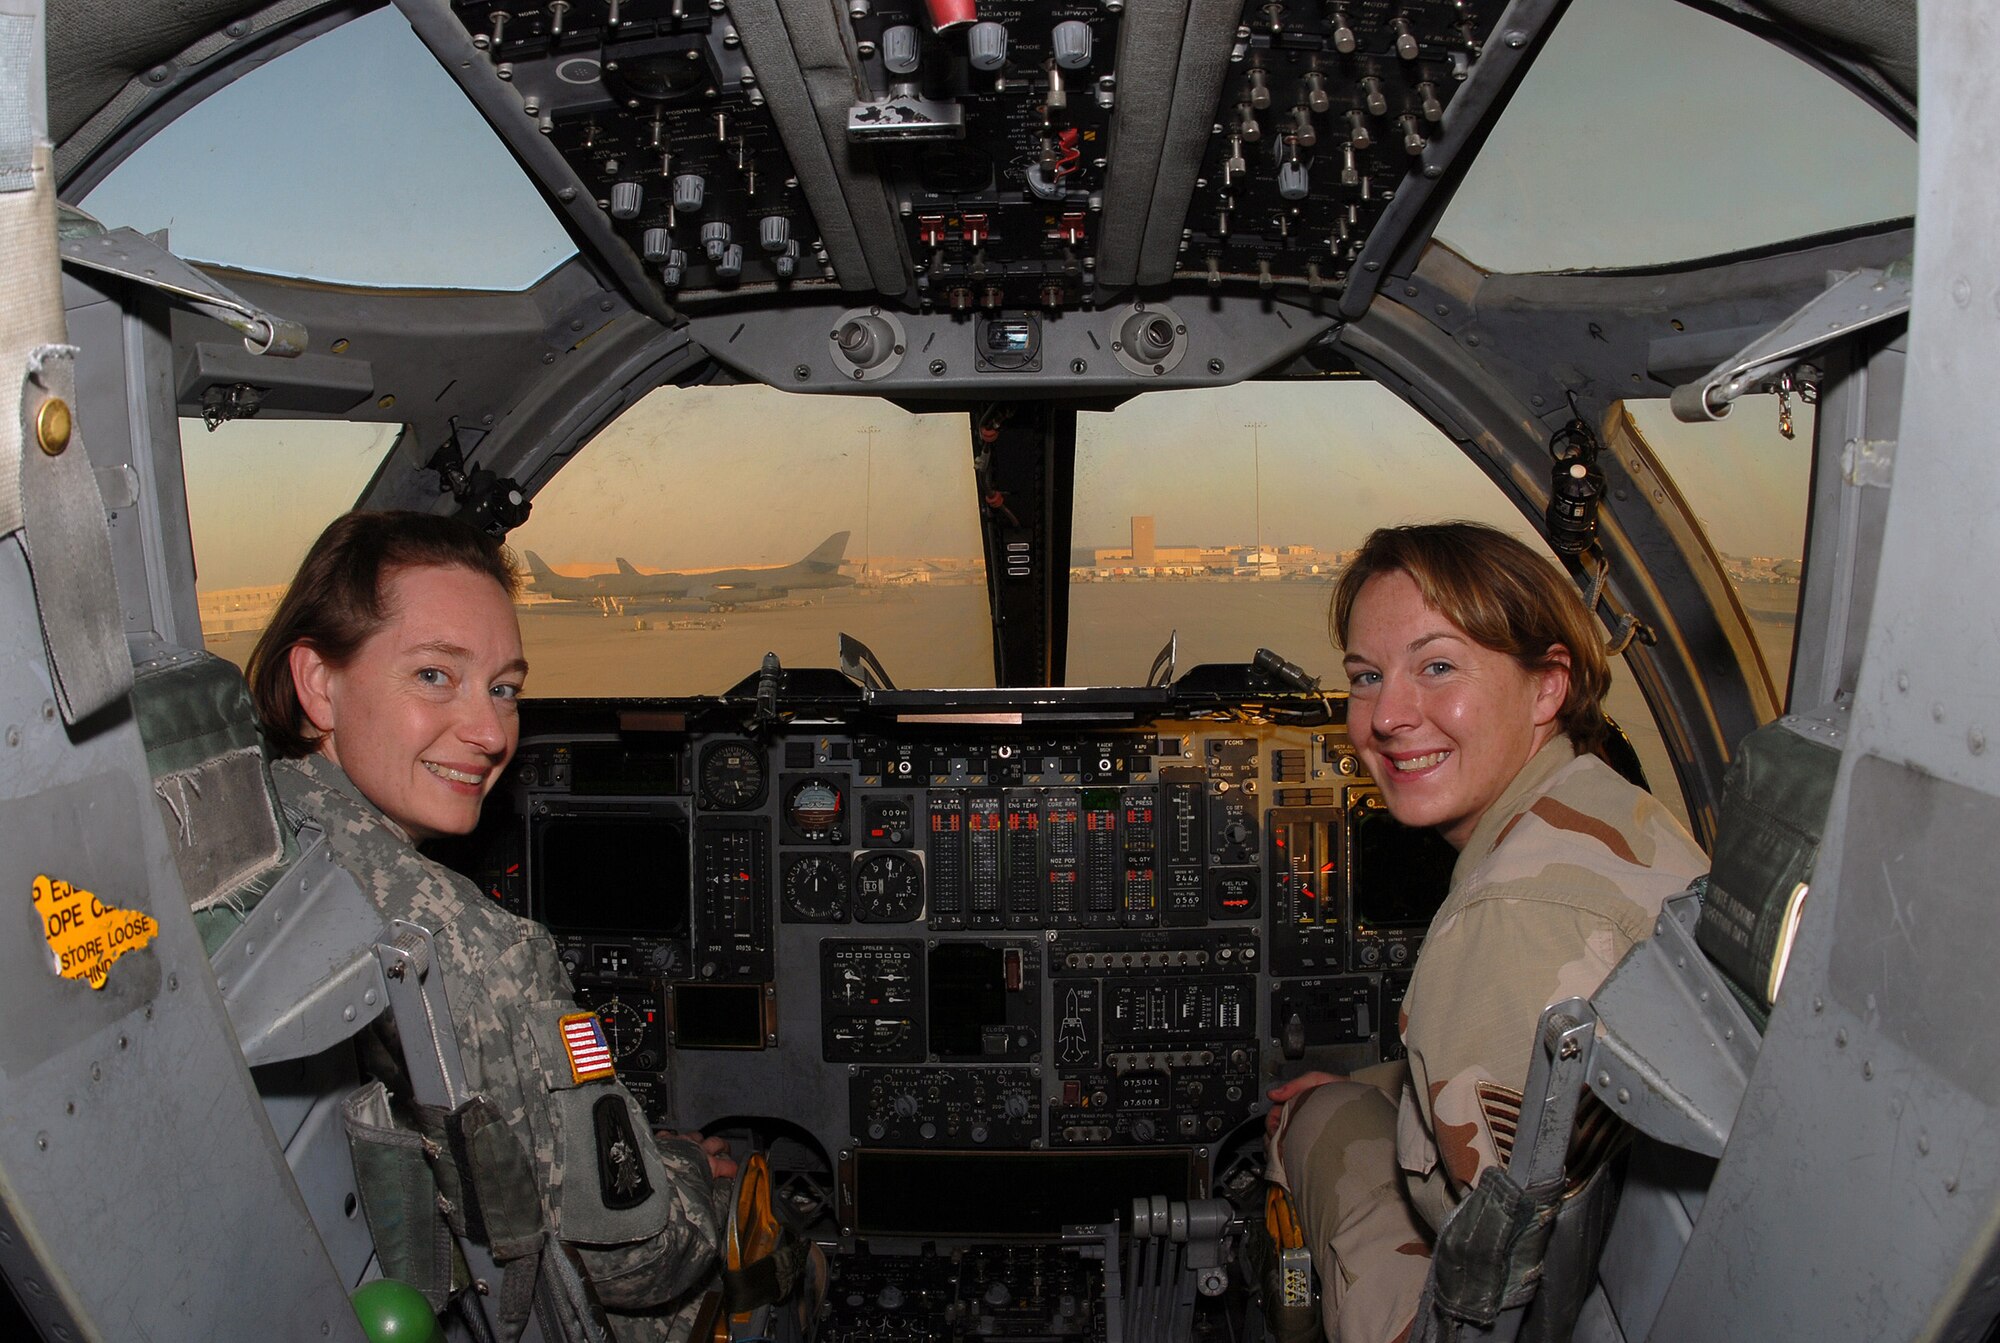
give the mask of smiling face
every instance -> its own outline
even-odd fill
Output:
[[[1531,758],[1557,732],[1556,719],[1569,685],[1566,665],[1532,673],[1507,654],[1484,647],[1427,604],[1413,578],[1394,569],[1369,579],[1356,595],[1349,617],[1345,666],[1350,682],[1349,731],[1391,814],[1406,825],[1434,827],[1456,848],[1463,848],[1480,819]]]
[[[382,576],[382,599],[388,616],[344,665],[329,664],[308,644],[290,649],[292,673],[305,714],[321,735],[318,751],[343,769],[365,797],[417,840],[466,833],[475,827],[484,798],[515,751],[519,733],[517,698],[527,669],[511,599],[491,577],[458,566],[392,569]]]

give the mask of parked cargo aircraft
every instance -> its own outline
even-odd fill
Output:
[[[831,1261],[819,1339],[1262,1340],[1269,1297],[1242,1249],[1260,1207],[1265,1088],[1306,1067],[1349,1073],[1397,1054],[1396,1013],[1438,902],[1439,854],[1388,821],[1345,728],[1346,703],[1285,663],[1332,670],[1319,580],[1373,523],[1476,512],[1550,544],[1602,617],[1651,789],[1681,811],[1767,939],[1711,937],[1722,897],[1686,896],[1600,993],[1550,1022],[1538,1059],[1589,1088],[1630,1139],[1615,1217],[1535,1298],[1583,1302],[1568,1335],[1589,1343],[1991,1340],[2000,1310],[2000,1036],[1991,1028],[2000,796],[2000,457],[1989,446],[2000,345],[2000,18],[1987,0],[1129,0],[1049,6],[966,0],[9,0],[1,10],[0,230],[7,242],[0,515],[0,1017],[0,1266],[27,1337],[360,1340],[349,1293],[375,1273],[383,1209],[363,1207],[341,1119],[369,1041],[433,1039],[449,995],[418,927],[382,928],[351,878],[273,809],[232,656],[320,526],[349,506],[454,512],[539,553],[757,555],[831,509],[939,578],[682,630],[520,609],[531,664],[519,754],[450,860],[504,906],[542,921],[647,1116],[768,1155],[785,1208]],[[574,581],[659,584],[661,599],[729,603],[842,584],[843,532],[795,566]],[[1752,733],[1830,763],[1783,827],[1724,788]],[[484,1227],[437,1247],[455,1339],[506,1301]],[[1524,1105],[1518,1160],[1560,1160],[1568,1081]],[[1287,583],[1210,574],[1208,555],[1267,554]],[[400,1213],[438,1207],[419,1165]],[[605,1177],[588,1155],[566,1163],[566,1189]]]
[[[799,591],[852,586],[855,578],[839,572],[850,534],[844,530],[831,535],[800,560],[787,565],[720,569],[702,573],[642,572],[622,557],[616,558],[617,572],[572,578],[557,574],[535,551],[524,551],[535,589],[561,600],[625,606],[652,603],[685,603],[705,609],[721,609],[775,600]]]

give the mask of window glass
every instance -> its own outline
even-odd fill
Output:
[[[1163,392],[1135,398],[1109,413],[1079,415],[1068,679],[1076,684],[1142,684],[1154,654],[1177,632],[1179,670],[1207,662],[1249,662],[1259,647],[1269,647],[1333,688],[1346,685],[1326,624],[1333,580],[1348,557],[1375,527],[1450,519],[1488,522],[1548,552],[1528,522],[1460,449],[1391,392],[1367,380],[1333,380]],[[1656,722],[1622,660],[1614,660],[1609,710],[1633,742],[1655,793],[1685,821],[1685,806]]]
[[[350,508],[373,477],[400,432],[401,426],[330,421],[239,420],[223,423],[212,434],[199,419],[183,419],[180,428],[188,510],[197,575],[197,597],[204,644],[216,654],[242,666],[310,544],[329,521]]]
[[[170,246],[181,256],[262,272],[368,286],[515,289],[528,287],[576,252],[573,243],[514,160],[393,7],[385,7],[307,42],[239,78],[179,117],[110,173],[80,204],[109,226],[169,231]]]
[[[1569,6],[1441,219],[1436,236],[1485,269],[1510,272],[1643,266],[1711,256],[1914,213],[1917,159],[1914,141],[1855,95],[1820,71],[1750,33],[1685,5],[1646,0],[1594,0]]]
[[[963,414],[911,415],[881,400],[793,395],[753,386],[656,390],[592,440],[536,495],[532,517],[509,540],[536,575],[520,608],[531,671],[526,690],[532,697],[718,694],[755,672],[766,650],[789,666],[835,667],[843,631],[869,645],[899,688],[987,685],[993,680],[991,639],[968,423]]]
[[[1744,610],[1781,704],[1787,691],[1800,597],[1816,410],[1791,398],[1796,438],[1787,440],[1781,433],[1775,396],[1743,398],[1723,421],[1689,424],[1675,418],[1665,401],[1651,400],[1625,404],[1626,412],[1679,489],[1717,551]]]

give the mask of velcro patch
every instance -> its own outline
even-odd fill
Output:
[[[602,1198],[606,1209],[621,1210],[638,1206],[651,1196],[652,1189],[624,1095],[612,1091],[597,1100],[592,1111]]]
[[[594,1013],[584,1012],[562,1016],[558,1023],[573,1082],[579,1084],[592,1081],[614,1079],[615,1073],[611,1051],[601,1023]]]

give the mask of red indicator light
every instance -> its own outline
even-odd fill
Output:
[[[518,875],[521,870],[521,864],[515,863],[508,866],[505,870],[506,875]]]

